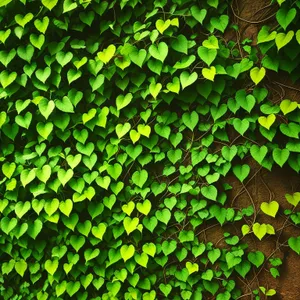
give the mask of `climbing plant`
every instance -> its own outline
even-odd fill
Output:
[[[239,32],[239,25],[233,21],[232,2],[217,0],[196,1],[188,0],[111,0],[0,0],[0,161],[1,166],[0,207],[0,255],[1,259],[0,294],[2,299],[196,299],[236,300],[247,293],[259,299],[277,294],[273,287],[257,286],[246,289],[241,283],[270,263],[270,272],[275,278],[280,276],[281,259],[273,255],[268,257],[261,251],[248,251],[248,235],[258,240],[281,233],[274,228],[272,221],[281,209],[277,200],[264,201],[258,210],[246,186],[253,176],[249,159],[271,172],[274,167],[288,167],[298,174],[300,170],[300,122],[299,105],[295,99],[284,99],[276,103],[271,101],[268,83],[280,71],[295,82],[299,79],[300,47],[299,13],[300,1],[277,0],[270,4],[278,10],[269,23],[263,23],[255,41],[229,39],[227,32]],[[300,223],[298,208],[300,192],[292,192],[285,195],[289,210],[284,211],[286,218],[296,226]],[[249,195],[249,206],[235,207],[229,195],[233,187],[232,175]],[[222,235],[225,247],[205,236],[205,231],[212,227]],[[300,255],[300,237],[292,236],[284,244]],[[270,223],[261,223],[258,217],[264,213]]]

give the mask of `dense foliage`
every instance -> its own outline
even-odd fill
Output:
[[[226,176],[233,174],[244,187],[252,175],[249,157],[271,172],[273,166],[288,166],[298,173],[300,169],[300,123],[299,104],[292,99],[283,99],[279,104],[269,100],[270,91],[264,83],[269,75],[282,72],[294,81],[298,81],[300,57],[299,1],[277,0],[272,5],[278,9],[270,25],[262,24],[256,40],[231,41],[226,38],[226,31],[239,32],[239,26],[231,21],[231,2],[219,0],[194,1],[190,0],[113,0],[0,0],[0,158],[1,162],[0,211],[0,256],[1,260],[0,293],[2,299],[196,299],[236,300],[245,293],[270,296],[277,292],[270,287],[258,286],[252,291],[245,291],[237,278],[245,278],[261,268],[268,259],[272,266],[272,275],[279,276],[280,258],[266,257],[261,251],[249,252],[242,236],[252,235],[259,239],[277,233],[272,225],[257,222],[257,214],[266,214],[272,222],[280,208],[277,201],[262,202],[260,212],[252,205],[242,208],[231,207],[228,193],[232,187]],[[202,234],[208,226],[219,228],[226,224],[239,229],[224,233],[225,247],[220,247]],[[295,209],[300,199],[300,192],[285,195],[291,209],[284,212],[296,224],[300,223],[299,215]],[[300,255],[300,237],[290,237],[287,244]]]

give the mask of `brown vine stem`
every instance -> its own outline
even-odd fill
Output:
[[[249,20],[245,19],[237,15],[234,9],[233,10],[233,6],[231,4],[231,9],[235,17],[244,22],[251,24],[259,24],[265,22],[270,19],[274,17],[275,16],[277,12],[273,13],[272,15],[265,18],[261,20],[255,20],[257,21]]]
[[[277,244],[276,248],[266,259],[258,272],[255,276],[250,283],[250,285],[256,280],[258,279],[258,276],[264,268],[264,267],[266,263],[273,255],[275,253],[279,250],[280,250],[281,247],[285,246],[285,243],[281,244],[278,243],[279,236],[276,243]],[[288,217],[287,217],[286,221],[290,218]],[[285,226],[282,229],[282,231],[285,227]]]
[[[266,84],[266,85],[268,89],[273,91],[278,95],[279,99],[280,100],[272,101],[272,102],[276,103],[282,101],[282,100],[285,96],[286,93],[284,89],[281,85],[278,85],[278,86],[281,90],[282,93],[281,93],[275,88],[270,84]],[[272,95],[272,100],[274,99],[274,95]],[[270,80],[269,77],[268,79]]]
[[[274,200],[274,194],[270,189],[269,187],[264,180],[262,175],[261,172],[259,172],[261,180],[267,189],[269,193],[269,198],[270,196],[269,200],[270,202],[273,198]]]
[[[259,146],[261,145],[257,142],[245,136],[239,135],[235,138],[234,139],[230,144],[230,146],[232,146],[236,140],[242,137],[243,138],[250,141],[255,144]]]
[[[194,236],[198,236],[202,233],[204,233],[208,230],[217,226],[220,226],[220,224],[215,224],[213,225],[212,225],[208,227],[207,227],[199,232],[200,233],[198,233]]]
[[[243,54],[243,50],[242,50],[240,42],[241,38],[241,35],[239,31],[236,31],[236,37],[239,50],[241,58],[243,59],[244,58]]]
[[[257,216],[257,214],[253,198],[252,197],[245,185],[242,183],[243,187],[248,195],[249,198],[254,209],[254,218],[252,222],[252,226],[255,221]]]
[[[131,165],[128,169],[128,170],[125,175],[124,174],[123,181],[124,181],[129,173],[135,162],[135,160],[134,160]]]
[[[292,86],[286,85],[282,83],[275,81],[274,82],[274,83],[287,88],[292,90],[296,90],[296,91],[300,92],[300,89],[296,88]]]
[[[194,133],[193,131],[191,142],[190,140],[191,144],[190,146],[187,150],[186,148],[186,154],[183,159],[182,161],[184,162],[187,158],[190,152],[190,150],[192,147],[194,139]]]
[[[274,255],[273,254],[277,252],[283,245],[279,245],[273,252],[272,250],[272,253],[266,258],[264,262],[260,268],[260,269],[254,278],[251,280],[250,285],[257,279],[259,274],[260,274],[264,267],[266,263],[269,259],[270,258]]]
[[[249,291],[252,291],[251,284],[248,283],[248,281],[244,280],[240,277],[236,277],[245,285],[243,286],[246,286]]]
[[[203,138],[208,132],[209,134],[210,129],[211,131],[212,126],[212,124],[209,129],[203,134],[199,137],[194,140],[196,142]]]
[[[253,299],[253,293],[251,293],[253,292],[242,295],[237,298],[237,300],[248,296],[251,296],[251,299]]]
[[[248,185],[249,183],[257,174],[262,168],[262,166],[260,166],[260,167],[251,177],[246,183],[247,184],[243,184],[243,186],[233,199],[231,203],[231,206],[233,206],[236,199],[238,197],[243,193],[245,192],[244,189],[244,187]]]
[[[279,243],[279,240],[283,232],[284,228],[285,228],[290,225],[285,226],[287,225],[286,224],[289,220],[289,216],[287,216],[287,217],[281,228],[279,229],[280,231],[279,235],[276,242],[277,247]],[[296,207],[295,206],[292,210],[292,214],[293,213]],[[293,223],[292,225],[294,225]]]

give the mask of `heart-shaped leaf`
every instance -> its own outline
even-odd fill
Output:
[[[294,250],[299,256],[300,254],[300,237],[290,237],[288,240],[288,244],[292,250]]]
[[[254,234],[258,237],[259,240],[263,240],[262,239],[267,233],[267,226],[268,225],[264,224],[255,223],[253,226],[253,230]]]
[[[277,11],[276,16],[276,18],[279,24],[286,30],[289,25],[294,19],[296,17],[296,13],[297,13],[295,8],[292,8],[288,10],[287,8],[281,8]]]
[[[263,126],[264,127],[269,130],[271,126],[272,126],[276,119],[276,116],[273,114],[268,115],[267,117],[263,116],[259,117],[258,120],[259,124]]]
[[[254,67],[256,68],[251,69],[250,74],[250,76],[252,80],[256,85],[265,77],[266,73],[266,71],[264,67],[258,68],[259,67]]]
[[[268,203],[266,202],[261,203],[260,209],[266,214],[271,216],[275,218],[276,215],[278,211],[279,207],[279,205],[277,201],[272,201]]]
[[[202,69],[202,73],[203,77],[211,81],[215,81],[214,80],[216,73],[216,68],[213,66],[209,68],[204,68]]]
[[[107,64],[113,57],[115,55],[116,49],[115,45],[109,45],[107,48],[97,54],[98,57],[100,61],[101,61],[105,64]]]

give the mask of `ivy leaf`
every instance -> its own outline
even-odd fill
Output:
[[[300,254],[300,237],[290,237],[288,240],[288,244],[292,250],[296,252],[299,256]]]
[[[146,59],[147,55],[147,51],[144,49],[137,50],[137,49],[135,50],[130,52],[129,55],[130,58],[132,62],[139,66],[141,69]]]
[[[77,252],[82,248],[85,243],[85,237],[81,235],[77,236],[76,235],[72,235],[70,238],[70,243],[71,245],[75,250]]]
[[[107,64],[112,58],[115,55],[116,49],[115,45],[109,45],[107,48],[97,54],[98,57],[100,61],[101,61],[105,64]]]
[[[49,258],[45,263],[45,269],[49,274],[54,275],[54,274],[58,268],[59,264],[58,260],[56,259],[52,261]]]
[[[201,24],[203,24],[203,22],[207,14],[207,10],[205,9],[200,9],[197,5],[196,7],[195,5],[191,7],[190,12],[191,10],[191,15]]]
[[[0,7],[8,5],[12,0],[2,0],[0,4]]]
[[[66,52],[66,53],[62,51],[59,51],[56,55],[56,59],[59,64],[63,67],[67,65],[72,59],[73,57],[73,53],[69,52]]]
[[[280,131],[285,135],[289,137],[298,139],[300,131],[300,125],[299,125],[295,123],[291,122],[287,124],[280,124]]]
[[[9,52],[5,51],[0,51],[0,62],[6,67],[7,67],[9,63],[13,60],[16,54],[17,53],[15,49],[11,49]]]
[[[86,12],[81,12],[79,15],[80,20],[85,24],[89,26],[91,26],[92,23],[95,17],[95,15],[94,11],[84,11]]]
[[[285,31],[289,25],[294,19],[297,13],[296,9],[294,8],[289,9],[289,10],[285,8],[281,8],[277,11],[276,16],[276,18],[278,22],[283,28]]]
[[[296,39],[299,44],[300,44],[300,30],[297,30],[296,35]]]
[[[249,121],[246,119],[241,120],[237,118],[236,117],[233,121],[233,125],[235,130],[243,136],[244,134],[248,129],[250,125]]]
[[[148,178],[148,173],[147,171],[143,169],[144,170],[134,172],[132,176],[132,179],[133,183],[137,185],[138,187],[143,188],[143,187],[146,182]]]
[[[236,92],[236,97],[235,97],[238,104],[249,113],[250,113],[254,106],[255,106],[256,100],[253,95],[249,94],[247,96],[245,90],[240,90]]]
[[[178,52],[186,54],[188,54],[188,41],[186,37],[183,35],[181,34],[177,36],[176,40],[174,40],[171,44],[172,49],[173,49]]]
[[[203,46],[200,46],[198,49],[198,54],[201,59],[209,66],[211,65],[211,64],[215,59],[217,55],[217,50],[215,49],[209,49]]]
[[[51,11],[57,4],[58,2],[58,0],[42,0],[42,4]]]
[[[24,16],[19,14],[15,15],[15,19],[16,23],[20,25],[20,26],[24,28],[26,24],[30,22],[33,18],[34,17],[32,13],[28,13]]]
[[[36,126],[37,131],[41,137],[42,137],[46,140],[47,140],[52,131],[54,126],[53,127],[53,123],[49,122],[45,123],[39,122]]]
[[[165,297],[169,297],[168,296],[171,292],[172,290],[172,286],[170,284],[166,284],[162,283],[159,286],[159,288],[164,295]]]
[[[6,41],[7,40],[11,33],[11,29],[7,29],[6,31],[0,31],[0,40],[4,45]]]
[[[294,31],[290,31],[287,34],[283,33],[278,33],[276,36],[275,42],[277,47],[278,51],[285,46],[293,39],[294,35]]]
[[[4,89],[10,85],[15,81],[17,77],[17,73],[15,72],[7,73],[9,72],[5,70],[0,73],[0,82],[1,84]]]
[[[36,19],[34,22],[34,24],[38,31],[39,31],[44,34],[45,34],[49,24],[50,20],[46,15],[42,20]]]
[[[177,247],[177,242],[175,240],[171,240],[169,241],[165,240],[162,244],[162,250],[165,256],[167,256],[173,252],[174,252]]]
[[[35,74],[38,80],[39,80],[44,83],[45,83],[50,76],[51,74],[51,69],[48,67],[44,68],[46,69],[40,69],[36,70]]]
[[[208,258],[213,265],[218,259],[221,255],[221,253],[220,249],[216,248],[216,249],[209,250],[207,254]]]
[[[26,269],[27,271],[27,266],[28,266],[26,261],[23,259],[20,260],[15,263],[15,269],[18,274],[23,277],[25,273]]]
[[[125,95],[119,95],[116,100],[116,105],[118,110],[120,110],[125,107],[132,101],[133,97],[134,96],[130,93],[129,93],[124,96]]]
[[[154,129],[157,134],[165,138],[165,139],[169,139],[169,137],[171,133],[171,128],[168,126],[157,123],[156,125],[155,123]]]
[[[273,114],[268,115],[267,117],[263,116],[259,117],[258,120],[259,124],[263,126],[264,127],[269,130],[271,126],[272,126],[276,119],[276,116]]]
[[[212,7],[216,9],[217,9],[219,4],[219,0],[207,0],[207,4]]]
[[[150,211],[152,206],[150,201],[147,198],[143,203],[139,202],[136,206],[138,211],[145,215],[148,215]]]
[[[214,78],[216,74],[216,68],[213,66],[209,67],[211,68],[204,68],[202,69],[202,73],[203,77],[211,81],[214,81]]]
[[[180,79],[178,77],[174,77],[172,82],[169,82],[166,87],[167,89],[168,90],[177,94],[179,94],[180,90]]]
[[[250,152],[253,158],[260,164],[262,164],[262,162],[264,159],[268,151],[268,148],[266,146],[262,146],[260,147],[257,145],[253,144],[250,149]]]
[[[70,69],[67,74],[67,76],[69,84],[70,84],[80,78],[82,74],[83,73],[79,70]]]
[[[226,262],[228,266],[228,268],[232,268],[237,265],[240,264],[242,259],[240,257],[236,256],[232,253],[231,252],[227,252],[226,255]]]
[[[11,219],[7,217],[3,217],[0,222],[1,228],[4,233],[8,235],[17,225],[18,222],[16,218],[11,218]]]
[[[189,275],[190,275],[195,272],[198,272],[199,270],[199,265],[196,263],[186,262],[186,267],[189,273]]]
[[[219,49],[218,39],[215,36],[211,35],[213,36],[209,36],[208,39],[203,41],[202,44],[202,45],[208,49]]]
[[[253,227],[253,231],[255,235],[256,235],[259,240],[263,240],[262,239],[267,233],[267,225],[265,224],[254,223]]]
[[[276,163],[281,167],[286,163],[289,157],[290,153],[291,152],[287,149],[285,149],[275,148],[272,153],[273,158]]]
[[[171,24],[171,21],[169,19],[165,21],[161,19],[158,19],[155,24],[158,31],[162,34],[164,33],[164,31],[168,29]]]
[[[223,103],[223,105],[222,103],[219,107],[212,105],[210,111],[211,109],[211,114],[214,120],[215,121],[221,118],[227,111],[227,105]]]
[[[184,124],[185,124],[192,132],[198,123],[199,121],[199,114],[198,116],[197,112],[194,111],[190,113],[187,112],[183,114],[182,119]]]
[[[96,226],[93,226],[92,229],[92,234],[98,239],[102,240],[107,228],[107,225],[104,223],[100,223]]]
[[[248,259],[252,264],[256,266],[256,268],[259,268],[263,263],[265,258],[264,254],[260,251],[255,251],[257,252],[249,252],[247,258],[248,256]]]
[[[160,211],[156,211],[155,215],[156,219],[163,223],[165,223],[167,225],[171,218],[171,214],[169,208],[170,209],[174,208],[173,207],[172,205],[174,204],[175,205],[173,201],[171,204],[171,199],[168,199],[168,201],[166,201],[166,205],[169,209],[168,209],[166,208]]]
[[[184,89],[189,86],[191,85],[197,80],[198,76],[196,72],[194,72],[191,74],[186,71],[185,71],[183,72],[182,72],[180,76],[180,80],[182,87],[182,89]]]
[[[233,170],[234,175],[242,182],[247,178],[250,172],[250,168],[249,165],[245,164],[243,165],[235,165],[232,170]]]
[[[178,69],[184,69],[188,68],[196,59],[196,56],[195,55],[191,55],[189,56],[184,56],[181,61],[177,61],[175,65],[174,64],[173,68]],[[193,73],[195,73],[194,71]]]
[[[213,27],[219,30],[220,30],[223,34],[226,29],[228,25],[229,21],[229,16],[227,15],[221,15],[219,18],[215,17],[211,18],[210,22]]]
[[[210,200],[214,200],[214,202],[217,198],[218,192],[215,186],[211,185],[207,186],[204,186],[201,190],[202,195],[208,199]]]
[[[162,62],[163,63],[166,58],[168,54],[168,47],[166,43],[164,42],[160,42],[156,47],[153,43],[149,48],[149,53],[156,59]]]
[[[253,82],[257,85],[265,76],[266,75],[266,71],[264,67],[263,67],[259,69],[258,67],[254,67],[256,68],[251,69],[250,74],[250,76]]]
[[[160,83],[156,83],[154,82],[150,84],[149,89],[150,94],[152,95],[154,99],[156,99],[162,88],[162,84]]]
[[[32,45],[36,48],[40,50],[41,50],[42,47],[45,42],[45,36],[42,34],[39,35],[35,34],[31,34],[29,38]]]
[[[231,161],[235,157],[237,153],[237,149],[236,145],[234,145],[230,147],[228,146],[224,146],[221,151],[222,155],[226,160]]]
[[[285,115],[293,111],[298,108],[298,103],[295,101],[293,101],[293,102],[287,99],[283,100],[280,104],[280,108],[284,115]]]
[[[272,70],[276,72],[278,72],[279,64],[279,60],[275,60],[271,57],[267,55],[263,58],[262,62],[262,66],[265,68]]]
[[[259,32],[257,38],[257,42],[258,44],[268,42],[273,40],[276,38],[277,32],[275,31],[271,31],[273,32],[269,33],[270,27],[265,25],[264,25]]]
[[[294,193],[293,195],[287,194],[285,194],[285,197],[287,201],[295,207],[297,206],[300,201],[300,193],[298,192]]]
[[[260,207],[262,211],[266,214],[275,218],[276,215],[278,211],[279,207],[279,205],[277,201],[272,201],[270,202],[262,202]]]
[[[104,84],[105,78],[103,74],[100,74],[93,78],[92,76],[89,80],[89,83],[92,88],[92,90],[93,92],[97,90]]]
[[[123,221],[123,225],[125,230],[128,236],[131,232],[132,232],[136,230],[138,227],[139,223],[139,219],[136,217],[135,216],[132,220],[130,217],[125,217]]]

